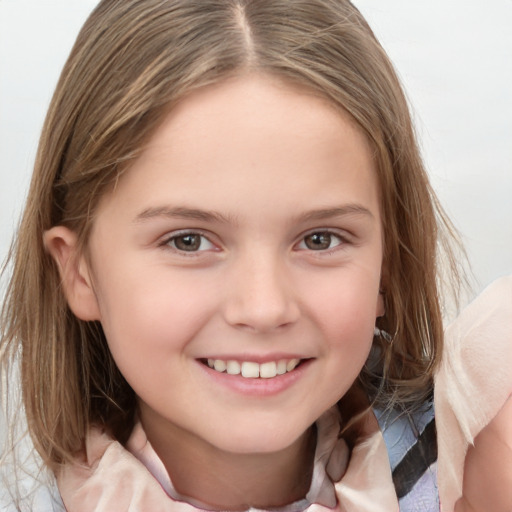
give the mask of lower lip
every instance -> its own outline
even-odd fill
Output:
[[[268,397],[276,395],[285,391],[296,383],[304,374],[312,362],[312,358],[301,362],[301,364],[292,371],[269,379],[261,378],[245,378],[240,375],[232,375],[225,373],[221,373],[213,369],[198,361],[198,364],[208,377],[218,384],[226,387],[233,391],[247,396],[264,397]]]

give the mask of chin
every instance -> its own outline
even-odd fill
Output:
[[[257,428],[242,429],[236,432],[230,431],[229,434],[226,430],[224,435],[218,437],[213,444],[223,451],[235,454],[267,454],[276,453],[287,449],[303,436],[308,431],[309,426],[301,430],[271,426],[272,425],[264,426],[259,425]]]

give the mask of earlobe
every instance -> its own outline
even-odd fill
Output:
[[[56,226],[44,232],[43,238],[45,247],[56,263],[59,271],[64,292],[70,308],[78,318],[85,321],[100,320],[100,313],[96,296],[93,289],[89,266],[83,254],[79,254],[77,235],[71,230],[63,226]]]

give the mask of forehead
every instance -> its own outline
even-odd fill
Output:
[[[114,195],[122,196],[134,204],[139,203],[145,194],[148,203],[176,201],[183,197],[207,200],[212,208],[221,208],[227,195],[245,209],[260,208],[272,202],[287,203],[299,208],[307,190],[317,202],[351,201],[350,194],[357,193],[363,201],[376,202],[377,185],[371,146],[363,132],[346,112],[310,91],[265,75],[247,75],[202,88],[190,94],[167,114],[138,159],[134,161],[116,187]]]
[[[148,147],[155,147],[161,142],[168,146],[170,131],[177,141],[182,131],[187,138],[191,134],[186,130],[195,131],[198,139],[202,137],[203,144],[209,140],[203,136],[214,131],[220,135],[231,136],[238,134],[240,126],[251,128],[253,137],[259,133],[263,137],[281,136],[287,133],[291,133],[300,138],[322,138],[327,140],[331,136],[334,125],[337,133],[343,136],[351,132],[370,150],[370,143],[357,123],[347,111],[317,91],[305,85],[285,80],[278,76],[253,72],[244,75],[232,77],[211,85],[202,87],[190,93],[177,103],[150,141]]]

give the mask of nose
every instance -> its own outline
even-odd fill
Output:
[[[244,328],[256,332],[268,332],[294,324],[299,319],[300,309],[294,291],[293,280],[284,262],[280,262],[278,258],[263,254],[260,254],[245,258],[235,264],[226,287],[227,296],[224,308],[224,315],[227,323],[238,328]]]

